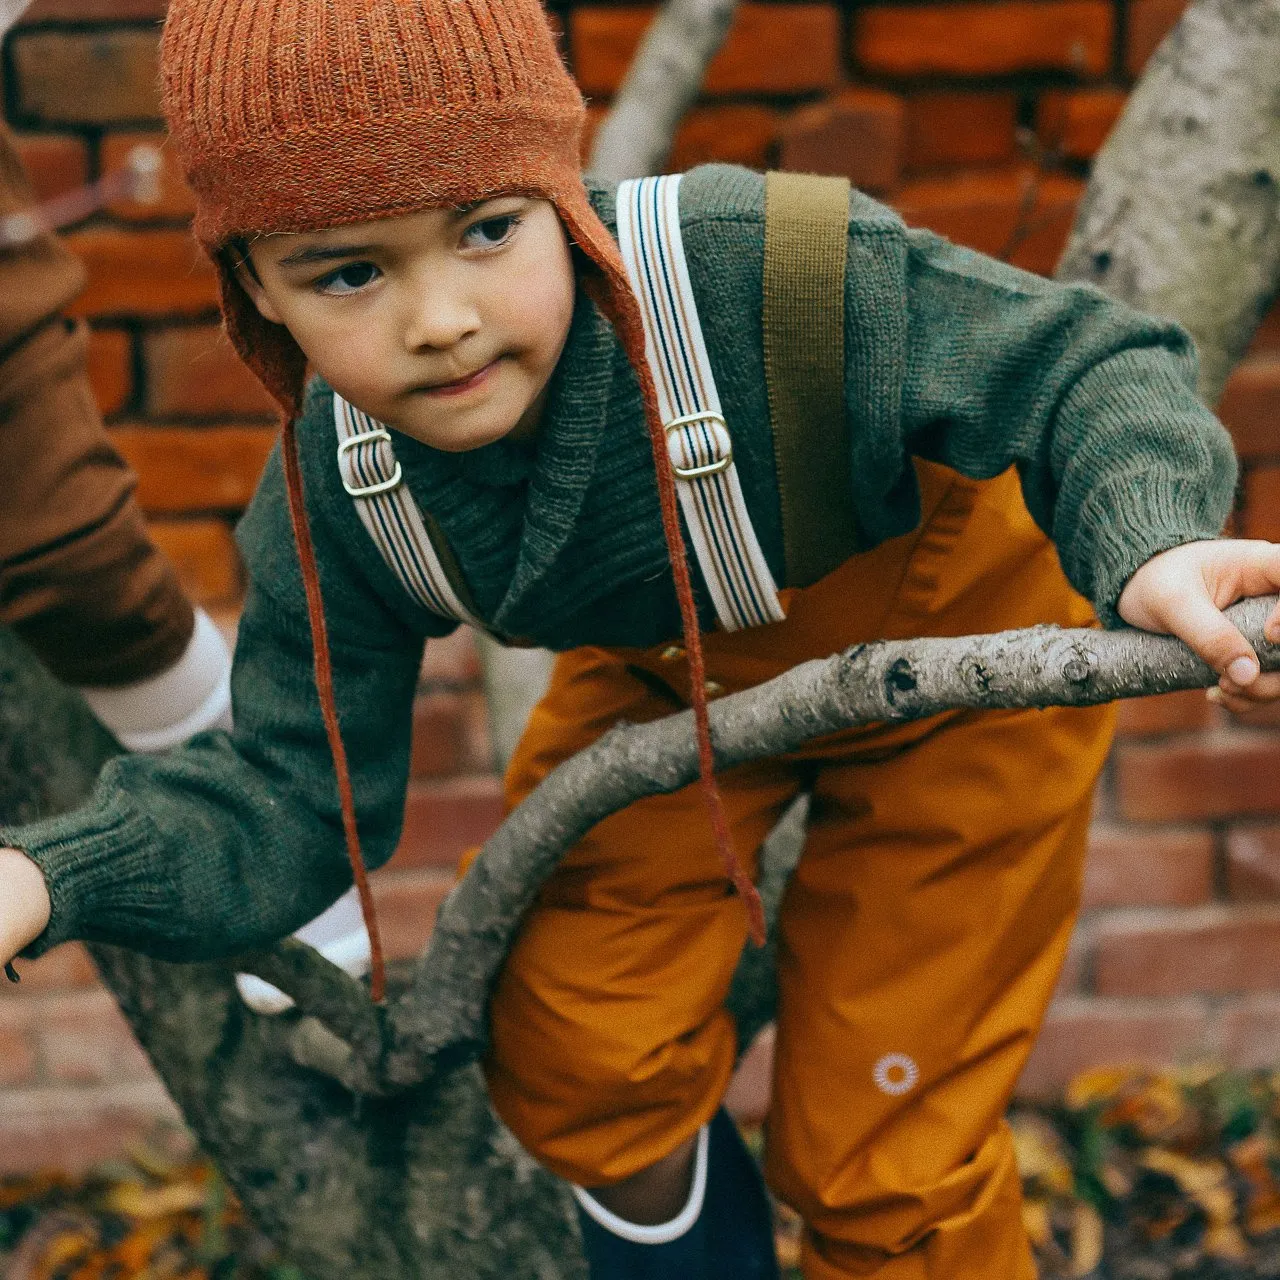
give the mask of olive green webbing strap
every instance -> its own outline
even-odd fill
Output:
[[[763,296],[764,357],[780,497],[788,586],[810,586],[857,551],[857,528],[850,481],[851,458],[844,402],[844,300],[850,187],[846,179],[771,172],[767,174]]]

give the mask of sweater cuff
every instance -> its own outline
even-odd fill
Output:
[[[1155,555],[1185,543],[1219,538],[1229,511],[1231,492],[1215,493],[1182,477],[1146,472],[1141,477],[1125,476],[1097,489],[1079,513],[1079,530],[1074,542],[1074,565],[1065,565],[1068,575],[1091,600],[1103,625],[1110,629],[1127,626],[1115,607],[1132,574]]]
[[[156,831],[147,817],[133,808],[117,790],[81,808],[57,817],[24,825],[0,827],[0,845],[21,849],[43,870],[51,902],[51,916],[45,932],[21,953],[26,958],[35,958],[66,940],[96,940],[90,922],[110,918],[113,939],[129,936],[131,917],[140,923],[172,914],[166,888],[156,882],[154,857],[147,854],[156,844]]]

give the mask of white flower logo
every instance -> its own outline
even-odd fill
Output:
[[[905,1094],[915,1087],[919,1079],[919,1069],[917,1064],[910,1056],[900,1053],[889,1053],[882,1056],[875,1064],[873,1071],[874,1080],[878,1088],[887,1095],[896,1096]]]

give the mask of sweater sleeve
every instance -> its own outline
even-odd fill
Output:
[[[855,458],[855,487],[873,464],[890,480],[857,495],[873,536],[898,532],[915,496],[911,455],[949,465],[972,479],[988,479],[1016,465],[1029,512],[1054,542],[1066,575],[1110,626],[1118,622],[1114,608],[1127,579],[1146,559],[1172,546],[1218,535],[1231,508],[1237,466],[1228,434],[1195,395],[1196,361],[1190,337],[1177,325],[1140,313],[1087,286],[1058,284],[1002,264],[923,232],[906,235],[901,343],[905,354],[896,429],[869,449],[879,457]]]
[[[325,909],[352,882],[342,835],[337,787],[313,679],[312,654],[301,575],[289,525],[278,448],[238,533],[250,580],[232,672],[235,731],[203,733],[184,748],[157,757],[123,756],[108,763],[87,806],[52,820],[0,831],[0,842],[26,850],[46,874],[53,906],[49,927],[29,955],[71,938],[112,943],[171,960],[195,960],[239,953],[285,935]],[[351,529],[324,512],[311,518],[330,637],[339,717],[350,762],[363,848],[370,867],[386,861],[398,841],[408,774],[412,701],[422,652],[422,633],[398,614],[350,557]]]

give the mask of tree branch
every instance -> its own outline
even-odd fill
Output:
[[[608,115],[597,131],[588,165],[590,173],[614,181],[660,173],[668,156],[677,126],[698,95],[709,63],[721,47],[735,14],[737,0],[668,0],[650,25]]]
[[[813,739],[869,722],[906,722],[958,708],[985,709],[1092,705],[1123,698],[1212,685],[1217,675],[1178,640],[1135,630],[1106,631],[1039,627],[990,635],[874,643],[800,665],[759,687],[723,698],[710,708],[717,767],[721,769],[793,750]],[[447,1049],[475,1052],[483,1043],[488,993],[525,910],[565,850],[602,819],[644,796],[671,792],[692,782],[698,775],[691,711],[643,725],[618,725],[581,753],[560,765],[504,822],[440,910],[428,949],[419,963],[409,990],[390,1010],[394,1045],[392,1077],[401,1084],[416,1083],[433,1073],[435,1057]],[[1280,648],[1266,643],[1262,629],[1275,598],[1258,598],[1235,605],[1228,613],[1258,651],[1264,669],[1280,669]]]

